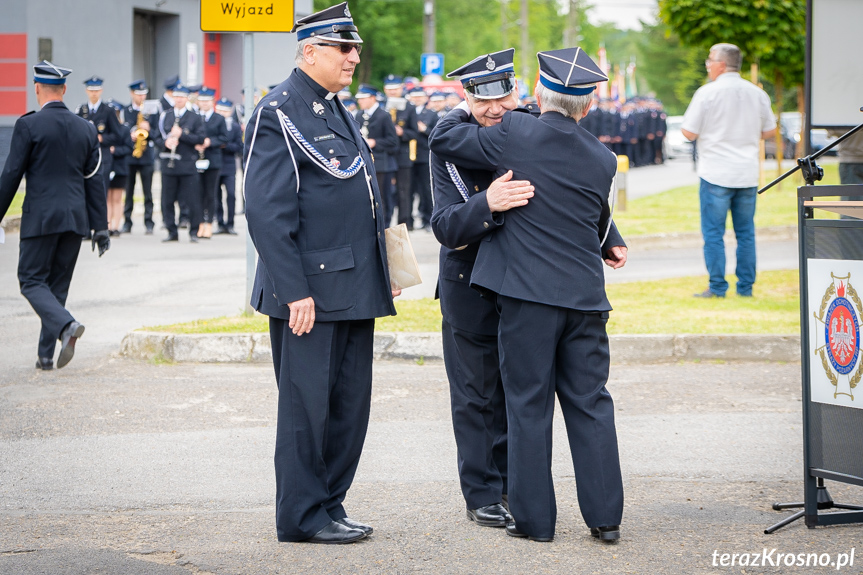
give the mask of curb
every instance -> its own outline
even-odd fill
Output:
[[[796,362],[800,360],[800,339],[798,335],[613,335],[609,337],[611,357],[615,363],[653,363],[704,360]],[[131,359],[173,362],[214,363],[270,363],[272,359],[269,334],[175,334],[140,331],[128,332],[122,341],[120,355]],[[443,359],[441,333],[375,333],[374,356],[378,360],[395,359],[404,360]]]
[[[652,234],[625,238],[629,249],[641,251],[667,249],[694,248],[703,246],[703,238],[700,232]],[[797,226],[775,226],[775,227],[756,228],[756,242],[761,242],[797,240],[798,236]],[[736,240],[733,230],[728,229],[724,237],[724,242],[735,244]]]

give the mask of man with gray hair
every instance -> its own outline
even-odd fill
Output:
[[[529,181],[536,189],[525,205],[505,211],[503,224],[481,241],[469,283],[494,297],[500,314],[498,332],[502,381],[506,399],[509,450],[508,473],[508,503],[514,521],[506,526],[507,535],[551,542],[555,533],[556,509],[551,469],[551,442],[555,392],[564,415],[577,484],[579,507],[592,535],[603,541],[618,540],[623,507],[623,494],[612,399],[606,388],[609,364],[608,338],[605,327],[611,307],[605,294],[602,261],[617,269],[626,262],[626,247],[615,241],[609,249],[602,248],[612,227],[612,193],[617,164],[615,156],[577,122],[589,111],[591,93],[606,76],[579,47],[539,53],[540,81],[535,92],[542,114],[539,118],[526,113],[506,112],[499,123],[482,128],[468,120],[470,108],[463,103],[439,122],[429,144],[434,155],[470,169],[494,170],[496,177],[512,169],[513,179]]]
[[[372,534],[372,527],[349,518],[343,504],[356,472],[369,422],[375,318],[395,314],[387,267],[383,212],[370,148],[336,94],[350,84],[363,46],[346,2],[297,20],[297,68],[259,102],[249,121],[245,143],[244,194],[249,233],[260,256],[250,305],[268,316],[275,373],[279,392],[275,455],[276,481],[276,525],[278,541],[303,541],[322,544],[348,544]]]
[[[705,262],[710,277],[708,289],[694,296],[704,298],[724,298],[728,287],[725,277],[726,262],[724,237],[727,215],[730,210],[737,243],[737,295],[751,298],[756,274],[755,227],[756,190],[759,180],[759,141],[775,135],[776,123],[767,94],[751,82],[742,79],[739,72],[742,58],[738,46],[723,43],[712,46],[705,64],[710,82],[696,91],[685,113],[681,131],[686,138],[697,143],[698,154],[697,171],[701,179],[700,190],[701,220]]]

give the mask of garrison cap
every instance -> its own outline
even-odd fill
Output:
[[[83,82],[85,85],[87,90],[101,90],[103,87],[103,79],[96,76],[92,76]]]
[[[180,79],[178,75],[175,75],[165,80],[164,85],[165,90],[172,90],[180,83]]]
[[[374,87],[368,84],[361,84],[358,88],[355,98],[358,100],[364,98],[377,96],[378,92]]]
[[[129,84],[129,88],[134,94],[141,95],[146,95],[149,91],[145,80],[141,79],[142,80],[137,80]]]
[[[503,97],[511,93],[515,88],[515,75],[513,63],[514,49],[510,48],[505,50],[480,56],[459,68],[449,73],[446,77],[459,79],[465,90],[479,99],[494,99]]]
[[[233,102],[226,98],[222,97],[216,102],[215,106],[217,110],[223,110],[228,111],[233,107]]]
[[[214,100],[216,92],[215,89],[212,89],[205,86],[202,86],[199,91],[198,98],[196,98],[200,101]]]
[[[556,92],[571,95],[584,95],[589,94],[595,90],[597,82],[607,81],[608,77],[586,53],[580,47],[576,47],[537,53],[539,65],[540,82],[544,87]]]
[[[41,63],[34,65],[34,82],[46,84],[61,85],[65,84],[66,78],[73,70],[57,66],[44,59]]]
[[[298,42],[310,38],[319,38],[332,41],[347,43],[359,43],[363,42],[352,19],[347,2],[339,4],[300,19],[296,23],[292,31],[296,33]]]
[[[173,92],[179,95],[188,96],[191,91],[189,87],[184,85],[180,81],[173,86]]]

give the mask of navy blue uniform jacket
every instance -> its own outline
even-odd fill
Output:
[[[206,135],[210,140],[210,146],[205,149],[205,158],[211,161],[208,169],[221,169],[222,163],[222,148],[227,144],[229,135],[228,134],[225,118],[213,110],[208,121],[203,115],[200,116],[205,127]]]
[[[26,175],[26,188],[20,232],[21,239],[72,231],[84,237],[91,230],[107,230],[106,192],[101,169],[101,152],[95,126],[73,114],[62,102],[46,103],[41,111],[23,116],[17,120],[13,131],[9,153],[0,181],[0,220],[5,215],[22,179]]]
[[[152,165],[155,159],[154,142],[155,131],[158,130],[158,126],[159,114],[153,114],[148,116],[144,116],[144,119],[149,122],[150,126],[147,139],[147,145],[141,158],[136,158],[129,153],[127,163],[131,165],[141,165],[145,166]],[[123,137],[131,142],[134,150],[134,140],[131,140],[131,132],[137,125],[139,110],[137,110],[130,104],[124,108],[124,117],[125,121],[124,128]]]
[[[222,148],[222,152],[221,175],[223,176],[236,174],[236,155],[243,152],[242,130],[239,124],[232,118],[229,128],[226,121],[226,126],[228,138],[226,143]]]
[[[493,179],[491,171],[465,169],[446,162],[433,153],[429,156],[434,197],[434,209],[431,220],[432,229],[441,246],[439,261],[439,277],[437,289],[440,298],[443,319],[456,328],[472,333],[491,336],[497,335],[499,318],[492,300],[481,298],[475,289],[470,287],[470,280],[481,239],[497,229],[505,221],[502,213],[491,214],[486,197],[487,190]],[[471,124],[479,126],[471,116]],[[469,199],[465,200],[463,192],[467,193]]]
[[[252,293],[251,305],[263,314],[283,319],[290,319],[289,303],[309,297],[314,298],[316,321],[335,321],[367,319],[395,314],[388,275],[383,218],[378,187],[370,150],[360,135],[358,126],[339,102],[341,121],[331,118],[333,113],[325,99],[326,92],[299,69],[295,69],[289,78],[265,96],[252,114],[247,130],[244,153],[246,214],[250,234],[260,257]],[[289,134],[280,112],[290,120],[308,143],[331,164],[345,171],[359,153],[366,165],[351,178],[339,179],[314,162]]]
[[[539,119],[528,114],[507,112],[499,124],[484,129],[465,121],[467,113],[458,108],[441,120],[431,138],[431,151],[447,160],[460,162],[467,167],[494,170],[497,176],[512,168],[514,179],[530,180],[536,190],[528,205],[505,212],[505,224],[481,241],[470,284],[513,298],[582,311],[609,311],[611,307],[605,295],[601,244],[610,220],[609,196],[617,164],[615,156],[572,119],[555,112],[546,112]]]
[[[395,166],[395,161],[389,163],[389,158],[397,158],[399,151],[399,140],[390,116],[384,109],[378,106],[370,116],[366,110],[357,110],[355,117],[360,126],[368,129],[367,138],[375,140],[375,146],[372,151],[376,172],[386,172],[391,165]]]
[[[199,153],[193,146],[203,143],[206,136],[206,129],[202,118],[196,113],[187,109],[179,119],[179,125],[183,131],[179,138],[179,142],[175,151],[181,158],[174,161],[174,168],[170,167],[170,159],[162,159],[161,164],[161,169],[164,175],[193,175],[197,174],[196,162],[199,158]],[[155,134],[150,133],[161,152],[171,152],[165,148],[165,143],[175,122],[175,110],[171,108],[161,114]]]

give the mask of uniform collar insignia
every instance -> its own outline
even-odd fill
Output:
[[[315,114],[323,116],[325,113],[325,107],[318,101],[314,101],[312,105],[313,110]]]

